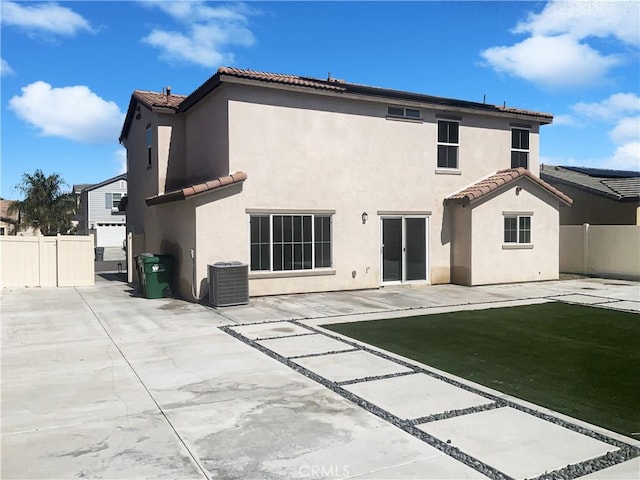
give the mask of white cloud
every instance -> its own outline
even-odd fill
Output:
[[[627,143],[617,148],[613,156],[605,162],[606,168],[626,170],[640,171],[640,141]]]
[[[560,125],[569,125],[580,126],[594,123],[601,126],[603,130],[608,129],[608,135],[612,142],[615,150],[610,157],[597,160],[583,160],[582,165],[595,165],[605,168],[633,170],[640,170],[640,96],[633,93],[616,93],[599,102],[581,102],[572,106],[573,115],[564,115],[558,116],[569,118],[572,122],[555,122],[558,117],[554,118],[554,122]],[[574,159],[564,160],[565,164],[573,165],[578,164]],[[558,163],[558,160],[551,159],[550,163]]]
[[[95,32],[88,21],[80,15],[67,7],[63,7],[55,3],[43,3],[32,5],[27,5],[9,1],[2,1],[2,23],[6,25],[22,28],[32,33],[37,33],[50,35],[73,36],[80,31]]]
[[[626,142],[640,141],[640,115],[635,117],[629,117],[621,119],[609,133],[610,138],[617,144],[622,144]]]
[[[640,4],[634,1],[605,1],[601,0],[581,1],[556,1],[548,3],[540,14],[530,13],[526,21],[518,24],[514,30],[515,33],[529,33],[535,36],[547,36],[567,33],[578,39],[582,39],[590,37],[613,37],[624,43],[635,45],[640,45],[639,26]]]
[[[152,1],[143,4],[159,8],[181,24],[181,28],[177,30],[155,29],[142,39],[143,42],[162,51],[159,57],[170,63],[177,61],[195,64],[208,68],[212,68],[222,64],[234,62],[234,55],[229,48],[233,46],[251,46],[255,40],[253,35],[248,26],[248,17],[251,12],[242,4],[238,4],[231,7],[223,6],[212,7],[201,2],[174,2]]]
[[[553,125],[573,126],[577,126],[578,124],[576,118],[571,115],[565,114],[563,115],[554,115],[553,121]]]
[[[114,152],[115,162],[117,163],[118,167],[117,171],[117,175],[127,173],[127,160],[126,151],[124,148],[120,148]]]
[[[125,116],[114,102],[105,100],[94,93],[86,86],[74,86],[55,88],[43,81],[37,81],[22,88],[22,94],[12,97],[9,101],[9,106],[20,118],[38,129],[43,136],[55,136],[86,143],[106,143],[116,141]]]
[[[572,108],[575,112],[585,117],[607,121],[616,120],[623,116],[640,112],[640,96],[634,93],[617,93],[612,95],[608,98],[600,102],[582,102],[575,104]]]
[[[0,77],[4,77],[13,75],[16,73],[6,60],[0,58]]]
[[[621,57],[612,55],[605,56],[593,49],[588,45],[579,42],[569,35],[563,35],[552,37],[532,37],[512,46],[502,46],[489,48],[481,52],[481,56],[497,71],[547,86],[554,87],[564,87],[588,85],[603,79],[609,69],[621,62]]]
[[[624,62],[624,54],[604,54],[588,42],[596,37],[616,40],[611,45],[640,46],[640,2],[611,2],[599,0],[587,1],[560,1],[548,2],[540,13],[530,13],[525,21],[518,23],[512,33],[531,35],[524,40],[509,46],[496,46],[484,50],[480,54],[487,64],[499,72],[527,80],[545,87],[558,88],[595,85],[605,80],[610,70]]]

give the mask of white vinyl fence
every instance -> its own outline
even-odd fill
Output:
[[[94,285],[94,243],[93,236],[63,236],[59,235],[55,237],[35,236],[6,236],[0,237],[1,287],[46,287],[89,286]]]
[[[560,226],[560,271],[564,273],[571,273],[625,279],[640,279],[640,226],[626,225],[593,225],[586,224],[578,226]]]

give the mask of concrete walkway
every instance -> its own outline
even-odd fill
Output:
[[[148,300],[137,297],[127,285],[109,276],[86,288],[18,289],[2,291],[2,478],[466,478],[543,478],[547,471],[571,479],[593,470],[585,479],[640,478],[640,442],[568,418],[325,331],[322,324],[470,308],[481,308],[559,300],[639,312],[640,308],[640,283],[592,279],[469,288],[448,285],[254,298],[250,305],[217,310],[172,299]]]

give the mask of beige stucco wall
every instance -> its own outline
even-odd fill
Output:
[[[471,279],[472,253],[471,249],[472,245],[471,218],[472,210],[469,205],[451,205],[447,207],[447,215],[451,218],[452,244],[451,267],[452,274],[451,279],[452,283],[464,285],[470,285],[472,281]]]
[[[558,279],[559,275],[559,245],[558,199],[543,191],[526,178],[521,178],[502,191],[497,192],[486,200],[474,205],[472,211],[471,234],[472,270],[471,285]],[[532,214],[531,240],[533,248],[514,248],[504,245],[504,228],[503,213],[515,213]]]
[[[622,202],[588,192],[584,190],[561,183],[545,180],[570,197],[574,202],[571,208],[562,208],[560,212],[560,221],[561,225],[580,225],[587,223],[594,225],[638,225],[638,212],[640,209],[640,203],[631,201]]]
[[[562,272],[575,273],[613,278],[640,279],[640,226],[626,225],[585,225],[581,226],[560,226],[560,267]]]
[[[186,176],[187,184],[191,184],[212,179],[221,176],[227,175],[230,171],[228,167],[228,134],[227,111],[227,86],[221,86],[188,110],[185,120],[186,162]],[[244,140],[249,142],[254,140],[250,137]]]
[[[409,215],[429,215],[429,279],[432,284],[451,282],[451,243],[454,235],[452,220],[444,215],[443,200],[449,195],[500,169],[509,168],[512,119],[423,109],[423,123],[386,119],[388,103],[298,93],[282,89],[227,85],[200,101],[184,115],[185,180],[192,183],[240,170],[249,174],[246,182],[223,193],[208,193],[168,206],[146,207],[139,193],[130,219],[130,223],[143,222],[149,252],[161,247],[161,240],[152,244],[150,238],[159,238],[178,246],[180,291],[186,298],[192,271],[188,248],[196,249],[197,284],[202,287],[207,264],[231,260],[249,262],[249,212],[259,210],[273,213],[333,211],[333,268],[324,272],[281,274],[251,274],[250,293],[254,295],[378,287],[381,283],[380,260],[381,216],[391,213]],[[448,174],[437,173],[437,115],[460,117],[460,169]],[[532,124],[530,165],[535,174],[538,168],[538,126]],[[129,155],[141,155],[146,170],[144,131],[147,122],[141,119],[142,133],[136,133],[143,146],[134,145]],[[195,216],[193,238],[183,229],[173,227],[174,220],[188,226],[190,215]],[[174,127],[160,126],[160,138],[165,146],[168,138],[176,138]],[[368,212],[369,220],[363,226],[361,212]],[[135,121],[129,137],[134,137]],[[168,155],[161,146],[161,155]]]

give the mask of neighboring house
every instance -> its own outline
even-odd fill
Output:
[[[77,233],[81,235],[94,233],[96,247],[122,247],[126,236],[126,221],[124,212],[118,210],[121,199],[127,194],[127,174],[122,174],[97,184],[86,186],[81,189],[77,216],[78,222],[78,228]],[[78,186],[74,186],[74,193],[76,190]]]
[[[551,114],[353,84],[331,78],[324,80],[223,67],[189,96],[141,91],[133,92],[119,141],[127,148],[128,178],[132,183],[127,204],[127,231],[145,236],[137,251],[171,254],[176,258],[176,287],[183,296],[202,295],[209,264],[222,261],[240,261],[250,265],[249,282],[251,295],[373,288],[385,285],[459,283],[467,285],[558,279],[559,205],[571,205],[571,199],[539,179],[539,127],[553,122]]]
[[[596,225],[640,225],[640,171],[627,171],[566,166],[542,165],[541,170],[541,178],[571,196],[574,201],[573,208],[560,210],[560,225],[580,225],[586,223]]]
[[[8,209],[13,200],[0,199],[0,236],[3,236],[13,234],[15,227],[18,222],[18,213],[16,212],[10,215],[8,213]]]
[[[36,236],[41,234],[39,228],[31,226],[16,232],[16,227],[18,223],[19,213],[15,212],[10,215],[8,213],[8,209],[13,200],[8,200],[0,199],[0,236],[8,235],[27,236]]]

